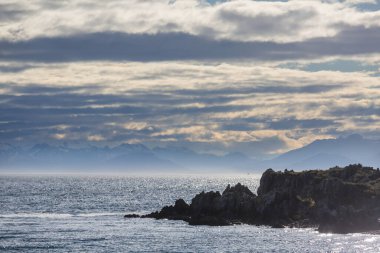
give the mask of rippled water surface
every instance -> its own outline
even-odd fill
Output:
[[[174,202],[178,198],[183,198],[188,202],[196,194],[203,190],[216,190],[223,191],[227,184],[243,183],[255,192],[259,182],[259,176],[246,175],[242,176],[110,176],[0,176],[0,251],[15,252],[153,252],[353,252],[380,252],[380,235],[356,234],[342,235],[320,234],[311,229],[276,229],[243,225],[224,227],[190,226],[181,221],[174,221],[146,219],[123,219],[123,213],[149,213]]]

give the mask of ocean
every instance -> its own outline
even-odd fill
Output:
[[[145,219],[124,219],[123,215],[129,213],[144,214],[161,209],[165,205],[173,204],[176,199],[183,198],[188,202],[199,192],[212,190],[223,191],[228,184],[232,185],[239,182],[249,187],[255,193],[259,184],[260,175],[189,175],[175,176],[159,175],[155,176],[77,175],[48,175],[40,176],[32,175],[30,176],[0,176],[0,252],[7,252],[380,252],[380,235],[360,234],[321,234],[312,229],[275,229],[263,226],[237,225],[224,227],[190,226],[182,221],[176,221]]]

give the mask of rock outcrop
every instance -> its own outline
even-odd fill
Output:
[[[252,193],[247,187],[240,184],[232,187],[229,184],[222,194],[218,192],[203,192],[195,196],[189,205],[182,199],[177,200],[174,206],[165,206],[161,211],[142,216],[144,218],[183,220],[192,225],[228,225],[240,223],[259,225],[267,225],[278,228],[285,227],[316,227],[321,232],[344,233],[380,231],[380,170],[358,165],[351,165],[344,168],[335,167],[328,170],[314,170],[302,172],[287,171],[283,172],[278,172],[268,169],[262,176],[257,194]]]

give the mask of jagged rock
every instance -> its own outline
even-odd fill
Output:
[[[154,212],[147,215],[144,215],[140,217],[142,218],[149,218],[164,219],[179,220],[183,220],[188,221],[190,218],[190,206],[182,199],[177,199],[174,206],[166,206],[162,208],[160,212]]]
[[[262,215],[269,217],[266,221],[269,222],[280,218],[285,218],[285,223],[291,224],[292,220],[296,222],[303,220],[304,226],[318,226],[320,232],[328,232],[341,233],[371,231],[380,229],[378,219],[380,216],[380,196],[379,192],[380,172],[371,168],[358,165],[351,165],[344,168],[335,167],[325,171],[287,172],[275,172],[272,170],[267,170],[263,175],[260,182],[260,186],[258,190],[259,198],[268,201],[274,193],[286,195],[263,205],[258,205],[265,210],[260,210]],[[271,212],[268,207],[273,207]]]
[[[316,227],[321,232],[345,233],[356,232],[364,232],[380,230],[380,171],[359,165],[351,165],[344,168],[335,167],[325,171],[315,170],[300,172],[289,171],[281,172],[276,172],[270,169],[263,174],[260,183],[257,196],[240,183],[232,187],[229,184],[222,194],[218,192],[202,192],[193,198],[189,206],[183,199],[177,200],[174,206],[166,206],[161,210],[141,217],[146,218],[183,220],[192,225],[227,225],[239,223],[262,225],[268,225],[278,228],[287,226],[296,227]]]
[[[255,211],[255,204],[254,200],[256,196],[247,187],[240,184],[240,183],[233,187],[227,186],[222,195],[218,192],[209,192],[205,193],[203,192],[197,195],[193,198],[190,206],[191,218],[191,224],[204,225],[226,225],[244,222],[250,224],[252,215]]]

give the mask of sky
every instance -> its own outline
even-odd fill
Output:
[[[150,146],[175,146],[189,148],[199,152],[222,154],[229,152],[242,152],[252,157],[268,157],[301,147],[318,139],[335,138],[356,132],[370,139],[380,139],[380,2],[373,0],[307,0],[274,1],[234,0],[228,1],[180,0],[68,0],[62,1],[40,0],[2,0],[0,4],[0,142],[18,145],[29,145],[40,142],[59,144],[111,146],[123,143],[140,143]]]

